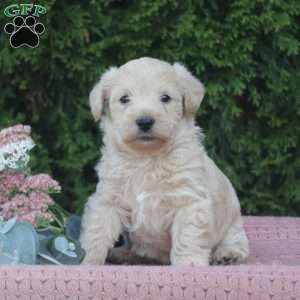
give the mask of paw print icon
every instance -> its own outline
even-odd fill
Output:
[[[5,32],[10,35],[10,43],[13,48],[18,48],[22,46],[27,46],[31,48],[36,48],[39,44],[39,36],[45,31],[45,27],[43,24],[36,21],[35,17],[31,16],[24,18],[21,16],[16,16],[11,23],[7,23],[4,28]]]

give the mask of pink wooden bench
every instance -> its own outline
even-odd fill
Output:
[[[0,300],[28,299],[33,300],[53,300],[63,299],[81,300],[98,299],[114,300],[118,299],[131,300],[137,299],[154,300],[192,299],[203,300],[207,299],[214,300],[258,300],[262,299],[275,300],[300,300],[300,218],[254,217],[244,217],[245,224],[250,243],[250,256],[244,264],[236,266],[192,267],[150,266],[65,266],[61,267],[53,266],[0,266]]]

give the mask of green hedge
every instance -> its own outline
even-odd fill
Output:
[[[244,214],[300,215],[300,157],[299,153],[300,75],[299,63],[300,11],[300,2],[296,0],[235,0],[231,1],[211,0],[163,0],[147,1],[114,0],[98,1],[52,0],[39,2],[47,7],[48,13],[39,19],[46,25],[46,32],[42,35],[39,47],[35,49],[24,48],[12,49],[9,44],[7,35],[2,31],[0,37],[0,128],[21,122],[32,125],[35,140],[38,144],[32,163],[34,170],[49,172],[63,185],[63,193],[58,199],[66,208],[80,212],[87,197],[95,189],[96,177],[93,167],[99,156],[100,136],[90,114],[88,104],[88,94],[95,81],[108,66],[122,64],[131,59],[143,56],[151,56],[172,62],[181,61],[206,85],[207,93],[197,116],[197,121],[206,135],[205,143],[209,154],[233,182],[238,191]],[[2,13],[0,17],[1,26],[11,20]],[[5,1],[0,4],[2,10],[13,1]]]

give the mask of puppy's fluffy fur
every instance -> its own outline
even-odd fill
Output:
[[[132,245],[131,252],[137,255],[157,260],[162,263],[207,265],[211,263],[220,263],[244,259],[248,254],[248,241],[243,228],[239,202],[234,189],[227,178],[207,155],[201,143],[201,130],[194,125],[194,116],[204,96],[204,87],[183,65],[176,63],[172,65],[153,58],[140,58],[129,62],[119,68],[114,67],[105,72],[90,94],[90,104],[92,113],[97,121],[101,119],[101,127],[104,133],[104,146],[102,150],[102,157],[96,168],[99,178],[96,191],[89,199],[86,205],[82,221],[81,244],[86,251],[85,264],[104,264],[109,250],[123,230],[128,231]],[[153,119],[154,123],[150,130],[144,131],[137,125],[137,120],[145,117]]]

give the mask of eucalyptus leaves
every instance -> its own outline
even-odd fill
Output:
[[[78,218],[77,216],[72,216],[67,218],[65,230],[62,234],[58,234],[50,229],[41,229],[35,230],[31,223],[28,222],[18,221],[14,218],[7,221],[0,220],[0,264],[54,264],[58,265],[65,264],[79,264],[82,260],[84,256],[84,252],[77,240],[67,233],[76,230],[79,235],[80,223],[75,223],[71,220]]]

